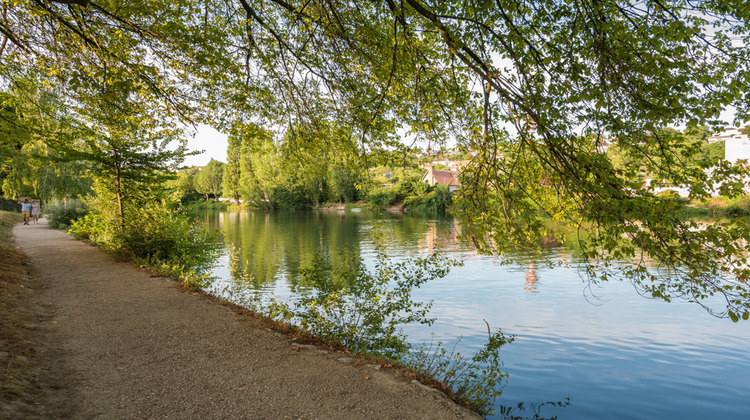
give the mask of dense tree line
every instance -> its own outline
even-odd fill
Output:
[[[417,162],[413,156],[402,162],[403,167],[375,166],[376,158],[365,154],[351,137],[350,130],[332,125],[288,129],[281,138],[275,138],[274,133],[255,124],[235,126],[228,135],[227,164],[211,160],[206,167],[179,175],[177,183],[172,183],[184,198],[190,199],[190,190],[179,189],[183,179],[191,181],[195,192],[203,195],[205,199],[223,197],[237,203],[241,201],[251,208],[270,209],[299,209],[316,208],[325,203],[347,203],[363,201],[377,208],[384,208],[411,199],[412,207],[445,210],[450,204],[450,192],[440,188],[440,207],[433,204],[427,195],[435,190],[421,180],[424,170],[416,168],[408,169]],[[386,172],[396,172],[394,177],[386,178],[381,175]]]

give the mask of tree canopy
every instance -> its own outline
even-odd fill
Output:
[[[598,149],[607,138],[632,162],[647,162],[648,170],[663,180],[689,187],[693,198],[708,198],[715,185],[727,197],[744,194],[746,167],[724,163],[708,172],[708,164],[686,164],[702,151],[694,142],[665,128],[718,125],[720,111],[733,106],[737,122],[750,119],[750,4],[739,0],[685,1],[580,0],[575,2],[500,0],[457,1],[415,0],[342,1],[243,0],[107,1],[73,0],[22,0],[2,3],[0,23],[0,76],[7,87],[31,80],[63,97],[78,123],[106,134],[101,119],[133,115],[132,126],[147,131],[179,130],[180,124],[201,120],[220,125],[254,122],[270,128],[344,126],[363,151],[400,148],[402,137],[432,143],[454,142],[474,156],[460,198],[467,233],[483,251],[502,252],[510,247],[538,249],[541,238],[571,229],[579,232],[583,257],[592,264],[591,276],[605,279],[612,260],[649,296],[697,301],[718,315],[747,318],[750,301],[749,273],[741,241],[750,238],[746,224],[729,221],[702,225],[677,217],[674,201],[662,200],[638,179],[635,165],[616,166]],[[327,144],[325,137],[310,140]]]

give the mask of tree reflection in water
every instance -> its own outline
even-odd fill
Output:
[[[500,415],[503,420],[556,420],[558,416],[545,417],[540,414],[543,407],[551,407],[564,408],[570,405],[570,398],[565,398],[564,400],[555,402],[551,401],[542,403],[529,403],[521,402],[514,406],[510,406],[500,405],[500,406],[496,413]]]

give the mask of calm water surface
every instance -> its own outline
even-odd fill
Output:
[[[271,294],[293,300],[301,269],[308,266],[316,254],[327,256],[334,266],[343,260],[342,253],[356,253],[372,266],[377,242],[386,245],[385,250],[394,260],[420,256],[439,248],[450,257],[463,260],[466,265],[452,269],[450,276],[428,283],[414,294],[419,300],[435,300],[431,315],[438,319],[432,327],[409,326],[405,329],[412,342],[444,341],[450,348],[459,336],[463,338],[457,350],[468,355],[484,344],[488,335],[484,319],[494,328],[516,336],[516,341],[502,349],[502,358],[510,377],[496,408],[524,406],[523,411],[513,407],[510,416],[570,419],[750,419],[750,324],[715,319],[695,304],[669,303],[640,297],[628,281],[612,281],[593,287],[583,281],[570,250],[560,247],[548,250],[552,260],[570,262],[565,266],[552,268],[523,258],[524,263],[500,264],[498,257],[480,256],[457,238],[461,229],[454,221],[421,216],[376,217],[360,213],[321,213],[205,212],[197,215],[211,230],[221,230],[225,249],[213,273],[220,279],[211,287],[214,293],[236,298],[250,294]],[[565,408],[553,403],[562,401],[570,401]],[[493,418],[506,418],[498,413]]]

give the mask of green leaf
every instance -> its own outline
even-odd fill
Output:
[[[732,311],[728,311],[728,315],[732,321],[732,322],[736,322],[735,323],[739,321],[739,316]]]

